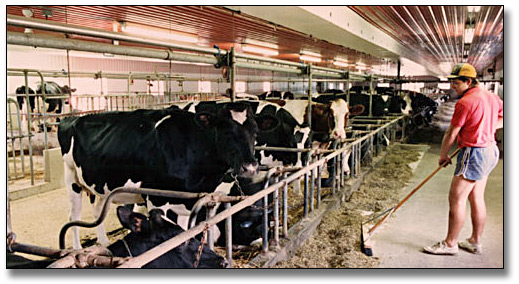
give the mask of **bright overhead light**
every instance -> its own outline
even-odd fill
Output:
[[[346,62],[338,60],[334,60],[333,63],[334,65],[344,67],[348,67],[351,65]]]
[[[472,27],[468,28],[466,28],[465,31],[464,39],[464,43],[468,44],[472,43],[474,35],[474,33],[475,29]]]
[[[243,44],[248,44],[257,46],[264,47],[272,49],[278,49],[279,47],[277,44],[269,43],[256,40],[252,39],[245,38],[247,39],[243,40]]]
[[[242,44],[242,51],[247,52],[260,54],[274,56],[280,55],[278,51],[273,49],[246,44]]]
[[[334,65],[344,67],[348,67],[352,65],[348,63],[347,59],[342,58],[338,57],[336,57],[333,62]]]
[[[129,23],[121,23],[121,32],[132,35],[140,36],[145,38],[166,39],[177,41],[192,43],[198,43],[198,36],[196,35],[175,31],[172,31],[160,28]]]
[[[468,12],[473,12],[478,13],[480,11],[481,7],[482,6],[468,6],[467,8]]]
[[[321,55],[322,54],[306,50],[301,50],[301,52],[299,52],[303,55],[306,55],[315,57],[319,57],[320,59]]]
[[[366,69],[366,64],[362,62],[358,62],[355,64],[355,68],[359,70],[366,70],[367,68]]]
[[[317,62],[321,62],[321,57],[319,57],[308,55],[300,55],[300,60],[306,61]]]

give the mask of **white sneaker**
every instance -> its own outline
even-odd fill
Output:
[[[481,254],[482,252],[482,244],[479,244],[471,243],[468,238],[464,241],[462,241],[458,243],[459,247],[469,252],[476,254]]]
[[[445,241],[445,240],[442,241],[437,243],[431,246],[427,246],[423,248],[424,251],[428,253],[439,255],[456,255],[458,252],[458,246],[452,247],[448,247]]]

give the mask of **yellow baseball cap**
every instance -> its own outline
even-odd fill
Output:
[[[465,63],[461,63],[454,65],[450,75],[447,76],[447,78],[452,79],[460,77],[476,78],[477,74],[475,69],[471,64]]]

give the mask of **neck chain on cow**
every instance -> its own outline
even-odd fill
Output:
[[[129,247],[125,239],[124,238],[120,241],[122,241],[130,257],[134,257],[133,256]]]
[[[234,179],[234,183],[237,187],[239,191],[241,196],[244,196],[244,192],[242,191],[241,187],[237,178],[237,174],[235,174],[231,172],[230,174],[233,179]]]

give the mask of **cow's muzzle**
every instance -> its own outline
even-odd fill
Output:
[[[243,177],[250,177],[254,176],[257,172],[258,167],[258,163],[257,162],[254,162],[250,163],[243,163],[240,169],[239,175]]]

